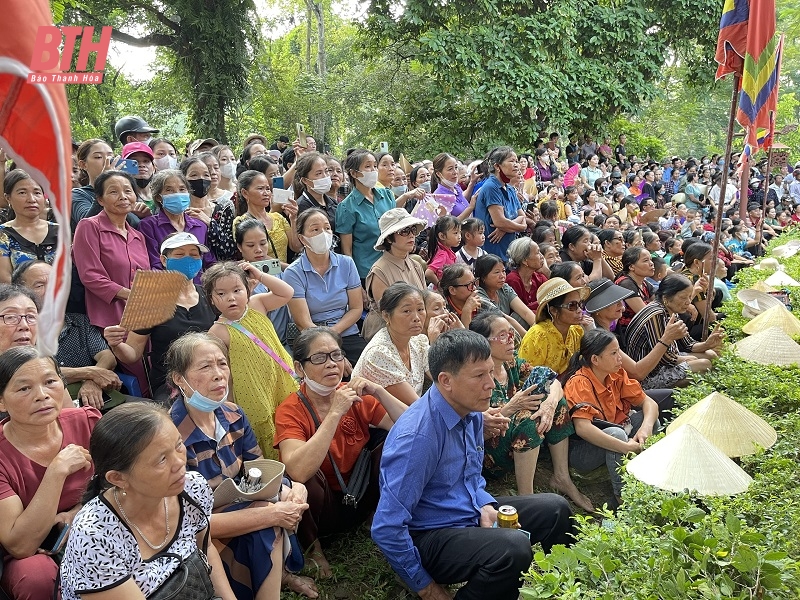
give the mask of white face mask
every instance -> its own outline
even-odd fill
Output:
[[[333,234],[329,231],[324,231],[312,237],[306,237],[306,242],[310,251],[316,254],[325,254],[329,252],[332,246],[333,240]]]
[[[430,193],[431,189],[431,185],[430,181],[426,181],[421,183],[418,187],[421,189],[423,189],[426,193]]]
[[[326,176],[323,178],[315,180],[311,180],[311,189],[315,192],[321,194],[327,193],[330,189],[332,184],[331,176]]]
[[[220,166],[220,177],[232,180],[235,177],[236,167],[235,163],[230,162]]]
[[[368,172],[364,172],[361,177],[356,178],[361,184],[370,189],[374,188],[377,183],[378,179],[378,171],[372,171]]]
[[[155,167],[160,171],[171,169],[176,169],[178,164],[177,159],[167,154],[166,156],[155,158],[152,161]]]
[[[338,388],[339,384],[328,386],[317,382],[311,379],[307,376],[304,376],[304,382],[308,389],[320,395],[326,396],[330,394]]]
[[[454,180],[440,179],[441,183],[447,187],[451,189],[455,189],[455,188],[458,184],[458,180]]]

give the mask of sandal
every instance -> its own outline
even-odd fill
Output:
[[[281,583],[282,588],[286,588],[293,592],[312,599],[315,599],[319,597],[319,593],[316,587],[314,580],[308,577],[300,576],[284,570]]]

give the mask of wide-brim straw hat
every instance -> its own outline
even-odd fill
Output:
[[[791,246],[786,244],[779,246],[775,247],[772,251],[772,255],[779,258],[788,258],[795,255],[800,251],[800,247],[796,246]]]
[[[579,291],[581,301],[585,301],[588,298],[590,291],[588,287],[574,287],[562,278],[555,277],[550,279],[537,288],[537,301],[539,305],[537,312],[537,321],[541,320],[542,313],[547,307],[547,303],[554,299],[574,291]]]
[[[796,287],[800,286],[800,283],[784,272],[780,270],[778,270],[764,280],[767,285],[781,287],[787,286]]]
[[[776,298],[766,293],[752,289],[746,289],[737,292],[737,297],[743,304],[742,315],[747,318],[751,319],[757,316],[773,306],[783,306],[782,302]]]
[[[213,492],[213,508],[229,505],[239,501],[274,500],[279,494],[286,465],[277,461],[263,458],[244,462],[245,472],[253,468],[259,469],[262,473],[261,480],[263,487],[256,492],[249,493],[243,492],[233,479],[227,477]]]
[[[676,492],[694,491],[700,495],[720,495],[727,496],[737,494],[746,490],[752,481],[751,477],[690,424],[684,424],[631,460],[627,465],[627,470],[637,479],[660,489]]]
[[[742,331],[749,335],[755,334],[770,327],[778,327],[785,333],[791,336],[800,335],[800,320],[796,317],[783,305],[773,306],[754,318],[742,327]]]
[[[404,208],[395,208],[387,211],[379,218],[379,227],[381,232],[374,246],[375,251],[379,251],[383,250],[382,245],[388,236],[393,234],[409,226],[417,226],[421,229],[427,226],[427,221],[419,219],[410,215]]]
[[[777,442],[777,433],[765,420],[730,398],[715,391],[685,411],[671,423],[667,429],[667,435],[672,434],[683,425],[688,424],[695,428],[708,440],[729,457],[737,457],[754,454],[758,447],[769,448]]]
[[[737,353],[743,359],[761,364],[785,366],[792,365],[800,365],[800,346],[778,327],[771,327],[739,341],[734,346]]]
[[[754,268],[757,270],[764,270],[775,271],[780,268],[780,262],[775,258],[769,257],[765,258],[752,268]]]

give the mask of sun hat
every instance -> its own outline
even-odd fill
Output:
[[[210,248],[200,243],[196,236],[187,232],[180,232],[169,237],[162,242],[160,249],[160,253],[163,255],[165,250],[178,248],[187,245],[193,245],[197,246],[201,253],[208,253]]]
[[[734,462],[690,424],[684,424],[628,462],[627,469],[636,479],[660,489],[676,492],[687,490],[694,491],[701,495],[733,495],[745,491],[752,482],[752,478]]]
[[[769,308],[776,306],[783,306],[783,302],[774,297],[754,289],[749,290],[739,290],[736,294],[736,296],[742,304],[742,316],[751,319],[756,317]]]
[[[800,335],[800,321],[791,311],[781,304],[770,308],[754,318],[742,327],[743,332],[750,335],[771,327],[778,327],[785,333],[791,336]]]
[[[770,327],[735,343],[734,348],[738,355],[745,360],[761,364],[785,366],[790,365],[800,365],[800,346],[788,335],[778,327]]]
[[[671,198],[671,202],[675,205],[679,204],[684,203],[686,198],[686,194],[682,192],[681,193],[677,193],[672,196]]]
[[[623,287],[615,284],[610,280],[606,278],[601,278],[597,280],[589,282],[588,285],[590,292],[587,298],[585,308],[588,313],[594,313],[629,297],[635,294],[634,292]]]
[[[258,140],[262,145],[266,145],[266,137],[260,134],[256,133],[250,133],[245,139],[243,146],[244,147],[248,146],[256,140]]]
[[[689,424],[695,428],[708,440],[730,458],[754,454],[758,447],[769,448],[777,442],[777,433],[765,420],[732,399],[715,391],[686,410],[667,427],[667,435],[671,434],[685,424]]]
[[[147,144],[140,142],[131,142],[122,147],[121,158],[126,159],[131,155],[135,153],[141,152],[146,154],[152,159],[154,155],[152,150]]]
[[[254,468],[259,469],[261,473],[261,482],[263,486],[257,492],[244,492],[238,484],[231,478],[227,478],[213,491],[213,507],[217,508],[241,501],[252,501],[259,500],[266,501],[275,499],[279,495],[285,468],[284,464],[274,460],[262,458],[244,462],[245,473]]]
[[[758,264],[754,266],[754,269],[759,270],[778,270],[780,267],[780,262],[775,258],[769,257],[762,260]]]
[[[798,282],[790,276],[781,270],[777,270],[765,280],[764,280],[767,285],[780,287],[789,286],[797,287],[800,286],[800,282]]]
[[[800,247],[793,245],[791,246],[786,244],[779,246],[775,247],[772,251],[773,256],[780,258],[788,258],[795,255],[800,251]]]
[[[419,219],[410,215],[404,208],[395,208],[387,211],[379,218],[379,227],[381,232],[374,246],[375,251],[383,251],[381,247],[387,237],[409,226],[418,226],[422,228],[427,226],[427,221]]]
[[[538,287],[536,296],[539,306],[537,312],[537,322],[541,320],[542,312],[547,308],[547,304],[554,299],[574,291],[578,291],[582,302],[588,298],[590,290],[586,287],[573,287],[565,279],[556,277],[548,280]]]

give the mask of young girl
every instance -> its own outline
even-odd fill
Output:
[[[485,225],[481,220],[474,218],[468,218],[462,222],[461,229],[463,245],[456,254],[456,262],[468,265],[472,269],[476,260],[485,254],[485,252],[482,247],[485,240]]]
[[[457,247],[461,242],[461,222],[454,216],[444,216],[439,218],[429,232],[427,245],[429,253],[428,266],[425,273],[426,281],[438,287],[444,266],[456,263],[456,255],[452,248]]]
[[[214,265],[203,274],[203,287],[209,301],[222,316],[209,330],[210,334],[220,339],[229,350],[233,397],[246,414],[265,457],[277,459],[277,453],[273,447],[273,439],[275,430],[274,417],[277,405],[298,388],[291,365],[291,358],[281,344],[267,313],[287,304],[294,294],[292,287],[278,278],[262,272],[255,266],[247,262],[240,263],[227,262]],[[270,291],[266,293],[250,295],[248,278],[264,283]]]
[[[664,244],[666,252],[664,259],[667,265],[671,265],[673,261],[677,258],[679,261],[682,254],[683,237],[675,237],[667,240]]]

